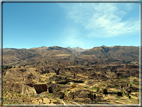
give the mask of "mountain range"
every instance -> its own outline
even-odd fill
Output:
[[[104,46],[99,47],[95,47],[91,49],[84,49],[79,47],[73,48],[67,47],[67,48],[56,46],[47,47],[43,46],[38,48],[25,49],[7,48],[3,48],[3,65],[4,65],[23,64],[28,63],[28,64],[37,62],[42,61],[62,61],[60,60],[71,61],[82,60],[89,61],[93,61],[112,62],[120,62],[118,61],[125,62],[131,61],[138,62],[139,60],[139,47],[131,46],[115,46],[109,47],[102,45]]]

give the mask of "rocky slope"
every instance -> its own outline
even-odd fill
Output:
[[[70,104],[74,104],[77,106],[83,104],[139,104],[139,65],[137,57],[138,57],[138,47],[104,47],[106,46],[99,47],[95,47],[89,50],[83,52],[77,55],[72,51],[66,48],[55,46],[53,47],[44,47],[28,49],[24,49],[10,50],[4,52],[3,55],[2,78],[3,76],[3,103],[6,104],[64,104],[62,105]],[[111,58],[112,60],[107,61]]]
[[[138,47],[126,46],[120,46],[108,47],[104,46],[100,47],[95,47],[91,49],[87,50],[85,50],[81,48],[65,48],[57,46],[52,46],[54,47],[45,47],[26,49],[19,49],[13,50],[9,49],[9,50],[3,52],[3,65],[10,65],[21,64],[19,65],[26,64],[37,63],[39,62],[48,61],[52,62],[50,61],[71,60],[76,60],[81,61],[78,59],[94,61],[100,62],[98,61],[105,62],[133,62],[138,62],[139,60],[139,49]]]
[[[58,59],[68,58],[72,58],[73,55],[71,54],[73,54],[72,51],[68,50],[68,49],[56,46],[52,47],[44,47],[38,48],[24,49],[10,50],[3,52],[3,65],[14,65],[18,64],[22,65],[27,64],[36,63],[40,61],[42,62],[43,61],[50,61]]]
[[[113,104],[138,104],[139,102],[138,96],[139,94],[139,80],[138,82],[139,75],[138,66],[126,65],[121,64],[123,65],[107,65],[94,67],[94,66],[90,67],[90,68],[82,66],[68,66],[64,67],[46,66],[42,66],[31,68],[27,68],[23,67],[19,68],[13,68],[7,69],[3,71],[3,98],[4,104],[40,104],[105,104]]]
[[[66,48],[72,51],[76,54],[78,55],[79,54],[82,52],[89,50],[90,49],[85,49],[78,47],[72,48],[68,47]]]
[[[139,59],[139,47],[129,46],[114,46],[112,47],[102,46],[100,47],[95,47],[87,51],[82,52],[79,57],[88,56],[86,55],[92,56],[92,59],[97,60],[101,60],[109,62],[116,61],[123,61],[121,62],[125,61],[123,62],[132,61],[137,61],[138,63]]]

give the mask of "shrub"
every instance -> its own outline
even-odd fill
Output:
[[[94,90],[94,89],[99,91],[99,88],[97,87],[93,87],[90,89]]]
[[[120,96],[115,96],[116,98],[120,98]]]

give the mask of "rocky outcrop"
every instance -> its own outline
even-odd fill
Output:
[[[43,92],[47,92],[48,90],[47,89],[47,85],[45,84],[36,84],[28,83],[30,84],[23,85],[22,88],[22,94],[26,95],[30,95],[39,94]]]
[[[35,88],[33,87],[31,87],[27,85],[23,85],[22,87],[22,91],[21,94],[24,95],[31,96],[32,95],[36,95],[37,94]]]

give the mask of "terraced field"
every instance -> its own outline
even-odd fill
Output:
[[[22,50],[11,50],[5,51],[6,56],[5,54],[4,59],[7,56],[12,58],[3,60],[8,62],[4,63],[2,70],[3,88],[3,104],[60,104],[62,105],[73,104],[77,106],[81,106],[83,104],[139,104],[140,100],[139,99],[139,92],[141,91],[139,85],[139,65],[138,61],[126,61],[121,59],[117,60],[112,58],[108,59],[107,57],[101,59],[101,57],[95,54],[93,56],[93,52],[97,53],[97,49],[101,53],[100,49],[104,49],[104,47],[99,48],[95,48],[86,52],[78,53],[76,54],[70,50],[64,48],[58,47],[52,47],[48,48],[44,47],[44,49],[41,48],[37,49],[23,50],[27,55],[23,56]],[[116,50],[119,47],[111,47],[110,51],[113,52],[113,48]],[[18,55],[13,58],[12,59],[14,54]],[[31,58],[28,56],[32,54]],[[19,51],[22,54],[18,54]],[[24,60],[21,58],[25,58]]]

